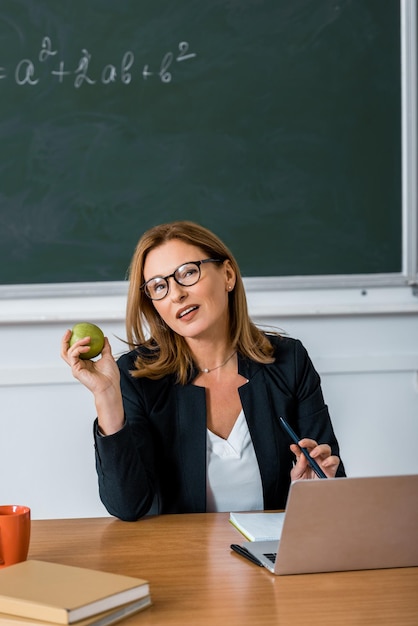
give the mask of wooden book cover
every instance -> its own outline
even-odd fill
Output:
[[[60,624],[69,624],[79,621],[150,595],[149,585],[147,581],[138,578],[49,562],[33,560],[28,560],[0,570],[0,612]]]

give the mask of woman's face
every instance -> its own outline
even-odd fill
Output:
[[[183,286],[178,284],[173,277],[168,278],[169,288],[167,295],[162,300],[153,300],[153,305],[163,320],[173,331],[189,340],[198,339],[214,339],[223,335],[228,336],[228,324],[229,320],[228,305],[228,294],[235,284],[235,274],[228,260],[223,263],[205,263],[200,266],[201,274],[200,280],[192,286]],[[196,261],[200,261],[209,257],[200,248],[186,243],[175,238],[150,251],[147,256],[144,267],[144,278],[146,282],[153,278],[159,276],[165,277],[173,273],[177,268],[186,263]]]

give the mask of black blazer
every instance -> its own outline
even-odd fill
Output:
[[[206,411],[205,388],[191,384],[179,385],[173,375],[157,380],[130,376],[137,352],[133,351],[122,356],[118,361],[126,421],[124,428],[113,435],[101,437],[95,427],[94,432],[100,497],[109,513],[124,520],[135,520],[147,513],[153,503],[158,513],[206,512]],[[339,448],[322,394],[319,376],[301,342],[296,339],[268,336],[275,347],[275,362],[266,366],[238,356],[238,371],[249,381],[238,389],[260,469],[265,509],[285,509],[290,482],[290,472],[294,456],[289,450],[290,440],[278,422],[280,416],[285,417],[299,435],[330,444],[333,454],[339,455]],[[337,475],[345,476],[344,468],[341,462]]]

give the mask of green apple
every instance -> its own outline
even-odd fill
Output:
[[[86,322],[81,322],[74,325],[72,329],[72,334],[70,340],[70,347],[77,341],[85,337],[90,337],[90,348],[88,352],[80,354],[80,359],[91,359],[99,355],[103,349],[104,345],[104,335],[101,329],[94,324]]]

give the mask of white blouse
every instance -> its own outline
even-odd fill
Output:
[[[241,411],[227,440],[225,440],[207,429],[207,479],[206,502],[208,512],[259,510],[264,508],[261,478],[257,460],[245,417],[243,411]]]

